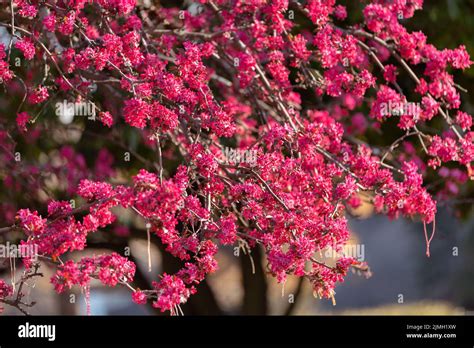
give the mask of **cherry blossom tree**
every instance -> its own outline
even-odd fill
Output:
[[[150,304],[160,311],[181,314],[180,306],[202,289],[208,275],[219,269],[215,254],[222,248],[234,247],[262,273],[268,272],[282,284],[292,275],[310,283],[316,297],[334,299],[336,283],[342,282],[350,268],[369,276],[368,265],[343,253],[349,238],[348,214],[365,202],[373,205],[378,213],[394,218],[401,216],[423,222],[427,257],[435,232],[436,202],[460,195],[466,181],[473,179],[474,139],[471,116],[460,109],[462,88],[454,82],[453,71],[467,69],[472,63],[464,46],[453,49],[437,49],[421,31],[409,32],[404,25],[422,6],[422,0],[362,0],[353,14],[334,0],[210,0],[169,2],[124,0],[14,0],[0,10],[0,69],[2,118],[0,122],[1,220],[0,237],[37,253],[20,259],[25,270],[11,282],[0,279],[0,303],[16,307],[25,314],[34,303],[26,301],[23,293],[28,279],[42,276],[41,268],[54,269],[51,289],[60,293],[79,286],[88,298],[93,278],[108,286],[125,286],[137,305]],[[155,281],[148,285],[133,255],[124,255],[123,248],[132,237],[161,245],[161,251],[179,262],[177,270],[153,275]],[[334,250],[339,257],[332,263],[320,258],[322,250]],[[440,177],[446,185],[431,191],[425,181]],[[91,257],[80,255],[99,246],[112,252]],[[390,145],[382,147],[376,138],[384,138]],[[264,255],[266,270],[260,264],[260,255]],[[102,244],[93,238],[102,234]]]

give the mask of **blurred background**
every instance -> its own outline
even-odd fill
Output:
[[[425,256],[425,243],[422,224],[402,219],[391,221],[386,217],[373,214],[371,205],[366,204],[354,211],[350,221],[353,236],[350,244],[356,247],[358,256],[368,263],[373,273],[369,279],[357,274],[351,274],[336,289],[336,306],[330,301],[314,298],[308,282],[290,278],[283,287],[265,272],[265,261],[258,249],[251,256],[255,264],[255,274],[249,255],[235,256],[232,248],[222,250],[218,255],[219,271],[198,287],[198,291],[183,308],[185,315],[202,314],[268,314],[272,315],[403,314],[439,314],[444,315],[474,313],[474,220],[473,211],[474,191],[471,183],[458,200],[442,202],[438,208],[436,234],[431,246],[431,258]],[[423,9],[405,23],[410,30],[422,30],[429,38],[429,42],[440,48],[454,48],[461,44],[466,45],[468,52],[474,57],[474,0],[439,0],[425,2]],[[170,255],[161,252],[162,248],[158,240],[153,241],[153,272],[147,273],[147,247],[145,238],[134,238],[134,230],[124,238],[116,238],[113,243],[100,235],[90,242],[94,255],[110,251],[110,246],[122,254],[125,246],[130,246],[134,260],[142,269],[137,275],[137,284],[148,285],[156,274],[164,272],[172,273],[180,267]],[[86,314],[85,295],[78,288],[62,295],[55,294],[49,281],[52,272],[45,267],[44,277],[28,288],[29,296],[38,303],[31,310],[31,314]],[[140,306],[132,303],[129,290],[122,288],[107,288],[92,282],[91,291],[91,314],[97,315],[125,314],[129,315],[150,314],[161,314],[149,306]],[[474,115],[474,68],[461,73],[455,72],[455,80],[470,92],[462,94],[464,110]],[[86,142],[80,145],[89,163],[89,157],[96,157],[96,152],[86,150],[90,144]],[[0,259],[0,263],[5,267],[0,275],[3,279],[9,279],[8,260]],[[350,8],[358,5],[353,1],[346,1],[349,14],[356,13]],[[19,314],[19,312],[6,306],[5,314]],[[361,19],[353,16],[350,20],[356,22]],[[442,185],[444,182],[434,182],[430,185]],[[132,139],[134,134],[121,134]]]

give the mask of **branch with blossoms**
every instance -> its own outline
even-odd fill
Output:
[[[199,5],[164,7],[158,0],[150,5],[132,0],[56,1],[13,0],[10,7],[0,10],[0,26],[9,31],[9,47],[0,44],[0,79],[16,122],[6,115],[1,121],[0,136],[2,185],[9,188],[0,212],[9,225],[0,229],[2,238],[20,235],[21,245],[37,247],[39,258],[56,269],[51,281],[58,294],[78,285],[89,299],[91,280],[97,279],[107,286],[125,285],[132,293],[132,300],[177,315],[202,282],[218,268],[216,254],[227,246],[237,246],[250,254],[256,248],[264,249],[268,273],[284,284],[291,275],[311,283],[315,297],[335,299],[335,284],[343,281],[350,268],[370,276],[368,265],[343,253],[349,239],[348,214],[367,200],[380,214],[417,219],[423,223],[427,257],[435,234],[436,200],[447,200],[473,177],[474,141],[471,116],[460,110],[460,87],[455,83],[451,71],[467,69],[472,63],[463,45],[453,50],[435,48],[421,32],[410,32],[401,24],[423,5],[421,0],[398,2],[376,0],[360,6],[364,20],[356,25],[347,25],[347,8],[329,0],[251,1],[201,0]],[[137,266],[119,253],[69,259],[89,249],[94,234],[124,229],[122,216],[132,216],[127,225],[144,224],[143,236],[148,242],[148,270],[152,272],[150,250],[153,235],[183,266],[176,273],[153,274],[155,280],[147,290],[132,286]],[[94,123],[74,118],[74,125],[62,124],[51,114],[54,101],[60,120],[69,118],[70,111],[61,109],[60,102],[91,105]],[[370,132],[378,132],[397,117],[397,136],[384,147],[371,141]],[[436,193],[424,184],[430,175],[438,175],[451,185]],[[17,306],[24,304],[7,299],[15,294],[6,283],[0,283],[0,302]],[[125,151],[135,166],[117,163],[110,150]],[[25,272],[39,267],[37,261],[24,257]],[[334,261],[319,257],[325,249],[337,252]],[[398,77],[407,75],[415,84],[414,88]],[[420,106],[412,111],[403,107],[412,102]],[[80,151],[99,152],[88,159]]]
[[[25,302],[24,299],[25,295],[23,291],[25,285],[29,281],[34,281],[34,278],[39,277],[43,277],[43,273],[39,272],[40,263],[34,263],[30,268],[24,271],[17,283],[14,279],[12,285],[8,284],[3,280],[0,279],[0,304],[5,304],[15,308],[25,315],[29,315],[28,309],[36,304],[36,301],[29,302]],[[2,312],[4,308],[0,307],[0,312]]]

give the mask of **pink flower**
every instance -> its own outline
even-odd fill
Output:
[[[36,90],[34,90],[28,95],[28,99],[29,103],[34,104],[38,104],[46,100],[49,96],[49,94],[47,88],[43,86],[39,86]]]
[[[57,30],[64,35],[71,35],[74,30],[74,25],[76,18],[75,12],[71,11],[61,18],[57,18],[58,25],[57,26]]]
[[[133,302],[137,303],[138,304],[146,304],[147,300],[147,297],[145,293],[139,290],[136,290],[136,291],[132,293],[132,298]]]
[[[355,193],[357,188],[355,179],[351,176],[347,175],[344,182],[337,185],[335,192],[335,195],[337,199],[341,199],[345,200],[347,199]]]
[[[51,282],[54,286],[56,291],[60,293],[67,289],[69,289],[76,285],[83,287],[88,287],[92,278],[98,278],[104,284],[110,286],[114,286],[121,282],[127,283],[132,281],[135,273],[135,264],[123,257],[113,252],[112,254],[99,256],[90,258],[86,257],[77,262],[70,260],[59,266],[55,275],[51,278]]]
[[[6,62],[2,60],[0,60],[0,83],[4,83],[9,81],[11,80],[13,76],[13,72],[9,69],[9,64]],[[1,50],[1,45],[0,47],[0,52]]]
[[[191,294],[190,290],[186,287],[184,282],[180,278],[176,276],[172,276],[165,273],[159,283],[155,281],[153,285],[156,290],[158,295],[158,299],[153,302],[153,307],[161,309],[162,312],[169,310],[173,311],[174,306],[184,303]]]
[[[0,279],[0,299],[4,299],[7,297],[12,295],[13,293],[13,288],[11,285],[4,283],[6,282],[2,279]]]
[[[221,229],[219,234],[219,238],[223,244],[232,244],[236,241],[237,235],[237,229],[236,227],[234,218],[231,216],[228,217],[220,219],[220,227]]]
[[[55,275],[51,278],[51,282],[54,286],[56,292],[61,293],[70,288],[76,284],[85,285],[89,282],[90,278],[90,271],[88,272],[80,271],[78,267],[72,260],[68,260],[63,265],[58,267],[58,270]]]
[[[434,100],[433,98],[424,96],[422,99],[422,105],[421,118],[424,120],[430,120],[438,113],[439,107],[439,103]]]
[[[95,199],[98,200],[104,199],[111,198],[113,194],[113,189],[111,185],[107,183],[103,182],[95,182],[85,179],[79,183],[77,191],[78,195],[86,199],[91,200]]]
[[[431,144],[428,150],[430,155],[439,157],[443,162],[446,162],[458,159],[458,148],[455,140],[451,138],[447,138],[443,139],[438,136],[434,136]]]
[[[18,14],[23,17],[27,18],[31,18],[36,17],[38,11],[37,7],[36,7],[25,2],[21,2],[18,4],[20,9],[19,8]]]
[[[150,105],[141,99],[133,98],[126,101],[123,110],[123,114],[125,119],[127,123],[134,127],[140,128],[144,128],[148,119],[149,119],[151,111]]]
[[[401,115],[404,104],[405,106],[405,101],[401,95],[391,88],[387,86],[382,85],[377,93],[377,97],[373,104],[370,112],[370,116],[379,120],[383,119],[385,117],[390,117],[394,115]]]
[[[296,58],[303,61],[307,61],[311,54],[311,52],[307,49],[306,44],[307,46],[307,40],[303,37],[304,36],[299,34],[294,37],[292,41],[292,47],[294,51]]]
[[[43,19],[43,22],[44,26],[48,31],[53,32],[55,31],[56,23],[56,16],[51,14],[50,14]]]
[[[72,211],[72,207],[70,202],[66,201],[51,201],[48,205],[48,215],[51,216],[58,215],[62,215],[70,213]]]
[[[33,59],[33,58],[35,54],[35,47],[33,43],[30,38],[26,37],[19,40],[15,43],[15,47],[21,51],[26,59],[29,60]]]
[[[334,10],[335,0],[323,1],[325,0],[309,0],[306,6],[306,8],[308,11],[309,18],[317,25],[320,26],[324,25],[329,20],[329,16]]]
[[[103,112],[100,112],[99,115],[99,120],[105,125],[110,128],[113,124],[114,121],[112,115],[107,111]]]
[[[17,116],[16,121],[17,125],[21,132],[26,132],[27,130],[26,126],[29,122],[31,117],[30,116],[27,112],[20,112],[22,113],[18,113]]]
[[[470,129],[472,126],[472,116],[464,112],[460,111],[458,111],[456,115],[456,123],[464,130],[470,130]]]
[[[339,20],[345,20],[347,16],[347,11],[345,6],[341,5],[337,5],[334,10],[334,16]]]
[[[36,210],[32,212],[28,209],[22,209],[17,212],[15,219],[19,221],[20,227],[24,230],[26,234],[31,235],[36,235],[41,234],[44,230],[46,226],[46,219],[42,219]]]
[[[97,265],[99,269],[98,276],[102,283],[109,286],[114,286],[121,282],[131,282],[135,274],[136,267],[134,263],[119,255],[115,253],[110,254],[112,255],[106,255],[99,257],[95,260]]]
[[[394,83],[396,82],[397,69],[395,66],[391,65],[387,65],[386,67],[385,65],[384,77],[387,82]]]
[[[155,129],[159,129],[164,132],[175,129],[178,124],[178,115],[174,112],[159,103],[156,102],[151,105],[151,118],[150,125]]]
[[[0,300],[3,300],[10,296],[12,296],[14,292],[12,286],[6,283],[5,282],[3,279],[0,279]],[[4,312],[3,311],[3,307],[0,306],[0,313]]]
[[[472,65],[473,61],[470,61],[470,57],[464,45],[461,45],[460,47],[454,50],[450,51],[449,51],[447,59],[448,61],[454,68],[459,69],[464,69],[468,68]]]
[[[121,14],[127,14],[133,10],[136,4],[136,0],[99,0],[98,3],[105,8],[109,10],[117,12]]]
[[[239,52],[234,55],[234,62],[236,62],[238,70],[237,77],[239,80],[241,88],[246,88],[250,83],[256,74],[255,69],[255,63],[256,65],[255,59],[251,56],[243,52]]]

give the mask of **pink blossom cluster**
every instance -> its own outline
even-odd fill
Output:
[[[111,287],[116,286],[119,282],[124,283],[130,282],[134,276],[136,267],[134,263],[115,253],[108,255],[103,255],[95,257],[86,257],[77,262],[70,260],[59,266],[55,275],[51,278],[51,282],[54,286],[55,290],[59,293],[76,285],[83,287],[87,287],[92,279],[99,279],[103,284]]]
[[[13,294],[13,289],[11,285],[7,284],[6,284],[4,280],[0,280],[0,299],[3,299]]]
[[[378,0],[363,2],[363,22],[353,26],[346,24],[347,9],[333,0],[283,1],[240,0],[201,1],[199,14],[176,7],[160,9],[145,17],[133,0],[84,0],[43,2],[16,0],[24,29],[12,49],[32,66],[46,59],[52,71],[22,71],[8,61],[7,47],[0,45],[0,82],[26,103],[16,106],[14,127],[0,128],[1,159],[9,174],[2,183],[13,192],[38,192],[34,208],[3,204],[1,217],[14,219],[13,226],[24,233],[23,245],[37,245],[39,255],[51,260],[58,270],[51,281],[58,293],[77,285],[86,289],[94,278],[108,286],[128,285],[133,301],[176,314],[206,277],[217,270],[216,253],[226,245],[264,249],[268,272],[282,284],[291,276],[308,278],[317,297],[334,298],[336,284],[343,281],[349,268],[367,269],[365,264],[343,254],[349,238],[348,213],[365,199],[378,213],[434,224],[438,200],[460,194],[466,181],[473,178],[474,140],[472,116],[460,109],[460,96],[452,72],[469,68],[472,63],[464,47],[440,50],[429,44],[423,32],[409,32],[401,22],[423,6],[421,0],[394,1]],[[130,234],[129,227],[148,239],[157,237],[165,250],[184,265],[177,273],[157,275],[149,289],[132,288],[136,265],[116,253],[61,263],[62,254],[86,250],[93,234],[113,232],[124,239]],[[55,149],[41,154],[41,160],[29,165],[12,165],[16,145],[9,133],[36,144],[42,131],[48,143],[58,140],[52,121],[41,113],[58,97],[93,102],[100,122],[90,127],[87,120],[74,121],[84,127],[64,127],[69,133]],[[403,136],[385,148],[371,144],[364,135],[367,131],[381,132],[382,124],[396,117]],[[226,148],[231,145],[240,151],[256,151],[256,163],[228,161]],[[432,174],[446,180],[439,192],[430,191],[423,182]],[[99,141],[99,147],[92,158],[82,154],[79,146],[89,147],[87,135]],[[308,18],[306,28],[300,28],[289,16],[290,10]],[[413,79],[414,91],[403,91],[398,83],[402,78]],[[134,165],[123,164],[116,148],[137,159]],[[332,263],[318,256],[325,250],[334,250],[338,256]],[[421,107],[413,113],[399,107],[415,102]],[[432,120],[439,121],[441,129],[432,130]],[[73,207],[65,196],[81,203]],[[384,112],[393,104],[397,112]],[[33,260],[24,260],[28,268]]]
[[[4,300],[10,296],[13,295],[14,291],[12,285],[5,283],[5,281],[1,279],[0,280],[0,305],[2,302],[2,300]],[[3,310],[3,307],[0,306],[0,314]]]
[[[2,44],[0,44],[0,81],[1,83],[5,83],[11,80],[13,76],[13,72],[11,71],[9,67],[9,63],[5,60],[6,56],[7,56],[5,52],[5,46]]]

